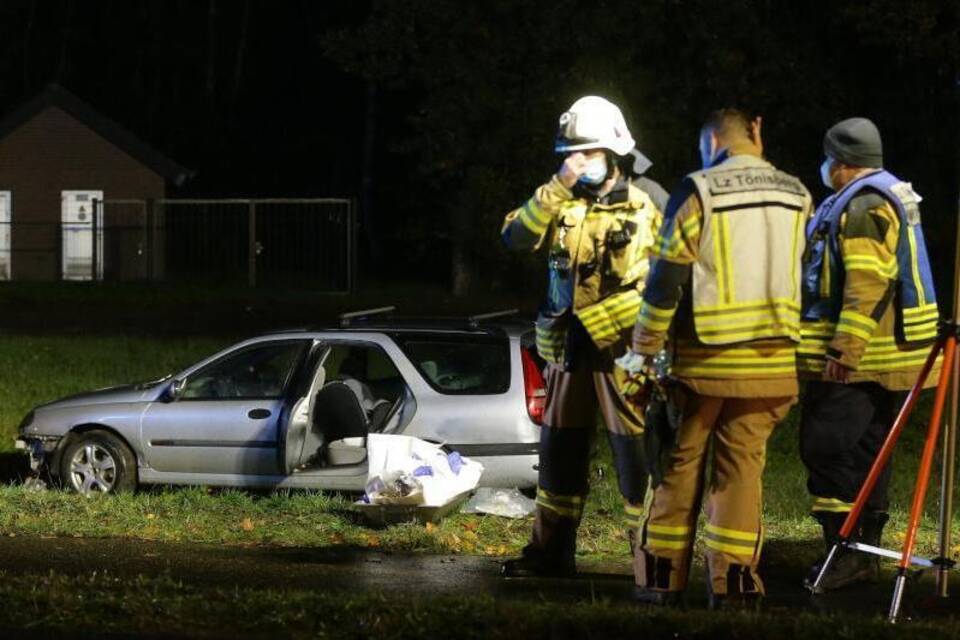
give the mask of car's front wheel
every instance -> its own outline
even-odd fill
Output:
[[[134,454],[124,442],[108,431],[94,430],[72,436],[71,441],[66,444],[61,460],[61,477],[66,487],[84,495],[91,495],[97,493],[112,493],[135,490],[136,484],[136,460]]]

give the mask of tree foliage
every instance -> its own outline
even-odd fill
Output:
[[[845,116],[864,115],[876,120],[884,136],[887,164],[921,192],[941,289],[950,281],[956,213],[960,42],[957,0],[792,1],[788,0],[371,0],[335,2],[244,0],[8,0],[0,5],[0,107],[10,108],[38,93],[49,82],[60,83],[199,174],[188,190],[195,195],[361,195],[370,251],[384,254],[371,277],[405,277],[453,282],[461,293],[473,287],[539,288],[540,258],[507,254],[497,237],[502,217],[555,171],[559,159],[552,152],[557,116],[578,97],[593,93],[609,97],[621,106],[641,147],[656,162],[651,174],[668,188],[697,165],[696,132],[706,112],[723,105],[740,105],[763,114],[767,154],[775,164],[798,175],[821,197],[817,174],[823,130]]]
[[[360,28],[339,31],[324,40],[326,52],[353,72],[378,82],[393,98],[395,125],[388,131],[391,153],[405,168],[402,182],[381,181],[398,212],[417,221],[420,243],[434,257],[452,247],[454,282],[465,290],[464,270],[494,284],[529,283],[527,262],[505,255],[496,237],[503,214],[518,204],[555,169],[557,159],[551,152],[557,116],[578,96],[597,92],[620,104],[643,150],[656,162],[653,174],[668,187],[696,165],[696,131],[709,109],[736,104],[763,114],[767,154],[776,165],[800,175],[821,197],[816,178],[824,129],[843,117],[863,114],[877,121],[887,140],[887,163],[929,196],[928,223],[936,227],[953,225],[956,164],[958,30],[956,3],[921,0],[907,4],[893,0],[856,2],[732,0],[722,3],[699,0],[595,1],[553,0],[468,2],[408,0],[375,2]],[[934,241],[934,253],[945,266],[953,246],[947,233]]]

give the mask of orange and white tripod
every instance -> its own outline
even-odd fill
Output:
[[[956,445],[958,384],[958,367],[957,348],[959,328],[955,320],[941,323],[939,334],[915,383],[905,401],[839,533],[838,541],[830,550],[812,587],[813,593],[818,593],[821,583],[840,552],[863,552],[898,560],[899,564],[888,619],[895,623],[900,610],[909,568],[913,566],[937,570],[937,589],[940,596],[947,597],[948,573],[955,563],[949,557],[952,519]],[[901,553],[850,540],[867,501],[890,457],[937,359],[942,353],[943,357],[941,371],[915,486],[909,521]],[[939,557],[932,559],[918,557],[913,555],[918,527],[922,514],[936,447],[940,434],[943,411],[952,382],[950,414],[945,430],[941,495]]]

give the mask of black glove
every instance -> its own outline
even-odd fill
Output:
[[[654,386],[647,403],[645,418],[644,443],[646,454],[646,460],[651,480],[651,485],[654,489],[662,483],[670,456],[677,444],[677,434],[683,418],[680,408],[675,400],[671,381],[664,381]]]

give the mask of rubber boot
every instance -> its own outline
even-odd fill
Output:
[[[715,611],[730,611],[759,612],[763,601],[763,596],[758,593],[728,594],[721,595],[710,593],[708,595],[708,609]]]
[[[728,567],[725,581],[727,592],[722,594],[713,593],[713,579],[708,576],[707,583],[708,609],[713,610],[759,612],[764,596],[761,583],[750,567],[737,564],[732,564]]]
[[[672,567],[672,561],[666,558],[659,558],[638,547],[635,559],[635,574],[639,580],[643,576],[644,585],[634,584],[633,598],[636,603],[644,605],[663,606],[676,606],[682,604],[682,591],[676,588],[670,590],[670,578]],[[643,559],[642,568],[640,563]]]
[[[846,518],[846,513],[815,512],[813,516],[822,527],[823,537],[825,547],[824,556],[810,567],[804,580],[804,586],[815,593],[820,591],[814,591],[814,584],[819,574],[827,555],[839,539],[839,532]]]
[[[533,536],[531,542],[522,550],[520,558],[508,560],[501,565],[501,574],[506,577],[573,577],[576,573],[575,555],[576,543],[576,536],[579,520],[557,516],[554,512],[538,506],[536,511]]]
[[[877,561],[872,555],[845,549],[840,549],[819,587],[814,590],[814,585],[825,558],[813,565],[803,583],[812,593],[821,593],[876,579],[878,569]],[[823,527],[826,553],[839,541],[839,532],[846,518],[847,513],[836,513],[822,512],[814,515]],[[855,530],[849,541],[851,542],[864,540],[861,531]],[[868,514],[864,514],[861,519],[865,519]]]
[[[861,539],[863,543],[876,547],[880,547],[882,540],[882,533],[886,523],[889,519],[889,515],[885,512],[875,511],[868,511],[863,514],[861,518]],[[875,555],[870,554],[864,556],[870,560],[870,565],[868,573],[864,580],[875,581],[879,578],[879,557]]]
[[[635,585],[633,592],[633,599],[637,604],[666,607],[673,607],[682,605],[682,592],[678,591],[668,591],[653,589]]]
[[[576,573],[575,561],[571,558],[553,557],[537,547],[528,544],[523,550],[521,557],[505,561],[501,566],[501,574],[505,577],[574,577]]]

